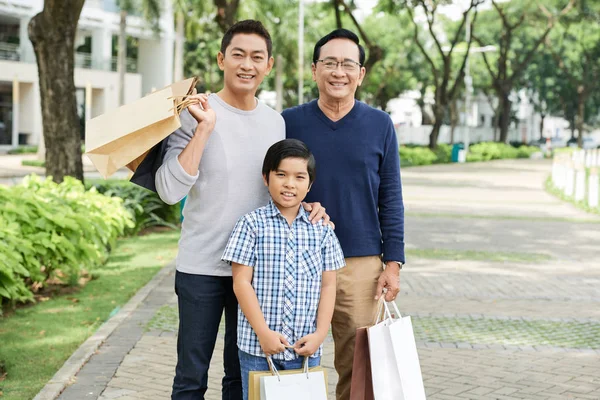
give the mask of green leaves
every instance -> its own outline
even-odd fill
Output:
[[[132,217],[133,223],[125,229],[125,234],[130,235],[136,234],[143,229],[156,226],[163,226],[175,228],[180,219],[180,205],[167,205],[153,192],[132,184],[128,181],[110,180],[98,181],[91,183],[91,190],[120,200],[125,208]]]
[[[48,179],[44,180],[34,175],[25,178],[21,185],[10,187],[0,186],[0,203],[4,204],[0,211],[0,305],[6,301],[13,302],[31,301],[34,297],[30,287],[43,285],[48,279],[53,278],[65,282],[76,282],[82,270],[97,267],[105,261],[109,247],[113,245],[117,237],[135,226],[132,216],[123,205],[123,200],[102,195],[94,189],[87,191],[79,180],[68,177],[59,185]]]

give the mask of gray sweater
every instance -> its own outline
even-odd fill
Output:
[[[263,160],[267,150],[272,144],[285,138],[285,125],[282,117],[274,110],[260,102],[253,111],[243,111],[230,106],[215,94],[210,94],[209,101],[217,116],[216,125],[207,143],[196,176],[189,175],[183,168],[177,158],[193,136],[198,123],[186,110],[180,114],[181,127],[169,136],[164,162],[156,174],[156,185],[159,196],[168,204],[175,204],[188,195],[183,213],[184,219],[176,264],[177,270],[184,273],[215,276],[231,276],[231,266],[220,260],[231,232],[240,217],[267,203],[269,199],[268,189],[263,184],[261,173]]]

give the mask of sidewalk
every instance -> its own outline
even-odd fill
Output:
[[[401,292],[396,302],[403,313],[412,317],[427,396],[429,400],[468,399],[528,399],[600,399],[600,257],[597,249],[600,242],[600,221],[543,192],[543,181],[551,169],[547,161],[498,161],[487,164],[453,165],[406,169],[402,174],[407,212],[406,227],[409,262],[401,277]],[[176,358],[177,307],[173,287],[174,270],[171,264],[160,272],[129,314],[116,314],[121,321],[75,377],[65,376],[68,386],[58,399],[169,399]],[[220,399],[223,335],[221,330],[211,365],[207,400]],[[337,378],[333,366],[333,342],[327,338],[323,360],[329,379],[329,398],[334,399],[334,386]],[[452,254],[454,259],[436,259],[436,250]],[[493,257],[512,256],[505,261],[492,261]]]
[[[32,161],[37,160],[37,154],[17,154],[13,155],[5,154],[0,154],[0,184],[7,185],[16,185],[26,176],[32,174],[36,174],[41,176],[45,176],[45,168],[28,166],[22,166],[22,160],[28,160]],[[84,171],[84,178],[102,179],[100,175],[95,168],[87,156],[82,156],[83,167]],[[110,179],[125,179],[131,174],[129,170],[122,168],[115,173]]]

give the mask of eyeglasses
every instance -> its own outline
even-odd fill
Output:
[[[315,62],[321,62],[326,70],[336,70],[338,67],[338,65],[341,65],[343,70],[349,72],[354,72],[360,68],[361,64],[355,61],[349,60],[339,61],[328,59],[320,59]]]

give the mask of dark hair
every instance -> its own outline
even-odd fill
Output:
[[[321,47],[331,40],[339,38],[351,40],[353,42],[358,46],[359,52],[359,63],[364,66],[365,56],[365,52],[364,48],[360,45],[360,41],[357,35],[351,31],[346,29],[336,29],[325,36],[318,41],[315,45],[313,55],[313,63],[315,64],[320,57],[320,53]]]
[[[260,21],[254,20],[244,20],[238,22],[230,27],[223,36],[221,43],[221,53],[225,54],[226,49],[229,45],[236,34],[256,34],[264,39],[267,47],[268,57],[271,57],[272,53],[272,42],[271,37],[268,31]]]
[[[314,182],[316,175],[316,162],[314,157],[304,142],[296,139],[284,139],[272,145],[268,150],[265,156],[262,169],[262,173],[265,177],[268,184],[270,171],[275,171],[279,168],[281,161],[287,158],[299,158],[307,161],[307,170],[309,177],[309,185]]]

